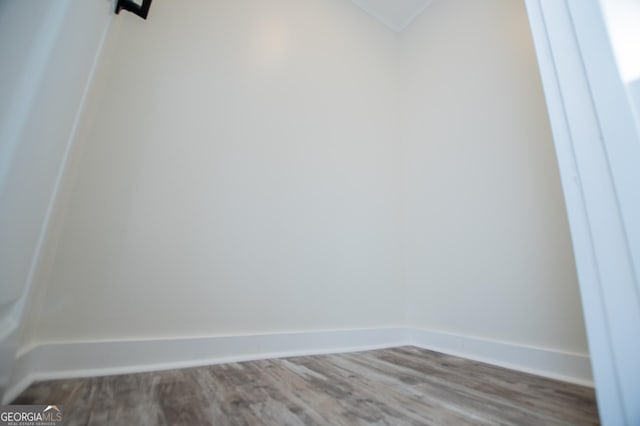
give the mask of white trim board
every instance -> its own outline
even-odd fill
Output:
[[[135,373],[282,357],[353,352],[410,345],[463,357],[542,376],[593,387],[588,355],[573,354],[428,330],[408,328],[381,328],[295,333],[169,339],[56,343],[48,343],[37,345],[20,356],[14,363],[13,384],[3,395],[2,404],[8,404],[34,381]]]
[[[600,418],[604,424],[640,424],[640,364],[637,360],[640,347],[640,227],[637,189],[640,173],[637,165],[640,161],[639,137],[624,85],[620,78],[598,0],[526,0],[527,8],[551,124],[570,226],[595,382]]]
[[[589,355],[557,351],[529,346],[442,332],[414,328],[411,332],[411,341],[414,346],[502,367],[562,381],[590,387],[594,386],[591,374],[590,359]]]

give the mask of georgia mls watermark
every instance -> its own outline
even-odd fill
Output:
[[[55,405],[9,405],[0,407],[0,426],[56,426],[62,424],[63,416],[62,407]]]

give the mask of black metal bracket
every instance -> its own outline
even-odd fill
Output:
[[[131,12],[144,19],[146,19],[152,2],[152,0],[142,0],[142,3],[140,4],[132,0],[116,0],[116,6],[115,13],[118,14],[123,9]]]

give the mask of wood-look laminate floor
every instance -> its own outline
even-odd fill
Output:
[[[477,425],[481,424],[536,425],[590,425],[599,423],[593,389],[569,384],[412,347],[389,349],[347,354],[312,356],[237,363],[159,372],[81,379],[52,381],[33,384],[13,402],[17,404],[62,404],[66,425],[364,425]]]

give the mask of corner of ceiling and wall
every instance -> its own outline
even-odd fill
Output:
[[[416,18],[422,14],[433,0],[395,0],[391,1],[387,0],[352,0],[352,2],[376,19],[391,29],[396,32],[401,32],[407,28]]]

